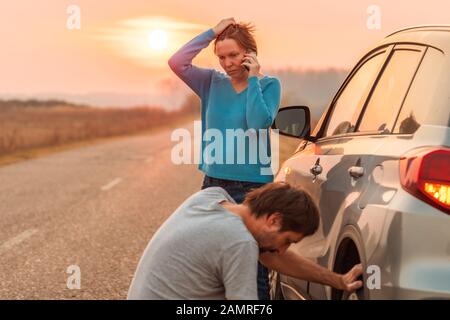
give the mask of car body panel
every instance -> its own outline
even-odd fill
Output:
[[[317,233],[292,246],[292,249],[332,270],[335,264],[338,247],[344,234],[355,242],[363,267],[374,265],[381,267],[381,289],[365,291],[365,297],[373,299],[405,299],[450,298],[450,238],[447,233],[450,228],[450,216],[411,195],[402,188],[399,177],[399,160],[406,153],[417,148],[430,147],[450,147],[450,26],[434,26],[407,29],[389,36],[368,51],[350,74],[323,115],[313,133],[317,141],[302,142],[294,154],[284,163],[274,181],[285,181],[301,187],[309,192],[318,205],[321,212],[321,224]],[[410,83],[404,99],[396,112],[397,116],[388,126],[388,132],[353,132],[324,137],[324,129],[332,114],[332,107],[359,66],[366,58],[384,48],[389,56],[395,50],[418,49],[422,55],[419,66]],[[331,288],[280,275],[282,292],[288,299],[331,299]],[[349,176],[349,169],[356,166],[364,167],[363,176],[356,178]],[[314,176],[310,169],[319,162],[322,167],[322,173]],[[372,95],[368,90],[367,94],[368,102]]]

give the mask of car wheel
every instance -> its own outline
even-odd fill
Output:
[[[351,238],[344,238],[340,243],[340,244],[334,266],[334,271],[340,274],[344,274],[352,269],[354,265],[361,263],[361,259],[355,243]],[[349,293],[342,290],[332,289],[332,293],[331,298],[334,300],[366,300],[366,294],[364,286],[354,292]],[[358,280],[364,281],[362,274]]]
[[[343,292],[341,296],[341,300],[365,300],[364,289],[365,288],[361,288],[356,291],[351,293],[345,292]]]

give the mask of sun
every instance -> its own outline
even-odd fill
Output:
[[[158,50],[162,50],[167,48],[168,41],[168,37],[167,33],[163,30],[159,29],[155,29],[155,30],[150,31],[148,35],[148,44],[151,49]]]

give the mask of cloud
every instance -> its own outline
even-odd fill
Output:
[[[143,17],[130,19],[119,21],[119,25],[130,28],[150,28],[148,29],[156,28],[160,28],[171,31],[199,31],[204,30],[209,27],[205,25],[176,21],[168,17],[160,16],[158,17]]]
[[[89,36],[101,41],[109,50],[118,55],[129,59],[143,66],[155,68],[166,67],[168,58],[174,52],[184,43],[200,31],[207,30],[209,27],[205,25],[193,23],[177,21],[168,17],[160,16],[152,17],[139,17],[117,21],[113,26],[97,28],[91,32]],[[150,47],[148,43],[148,34],[155,29],[164,30],[168,35],[168,47],[164,50],[155,50]]]

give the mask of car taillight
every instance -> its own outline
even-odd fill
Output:
[[[418,198],[450,215],[450,149],[446,148],[428,148],[426,149],[413,150],[400,158],[400,177],[401,183],[404,189]]]

